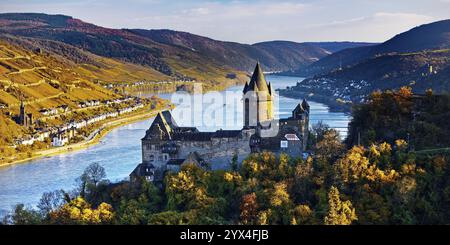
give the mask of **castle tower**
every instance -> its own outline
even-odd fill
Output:
[[[262,70],[258,61],[249,83],[246,83],[243,91],[244,121],[244,128],[250,128],[258,126],[261,122],[272,121],[274,117],[273,108],[273,92],[270,83],[267,83]]]
[[[26,119],[25,105],[24,105],[23,101],[21,101],[20,108],[19,120],[19,124],[22,125],[27,126],[26,123],[27,120]]]

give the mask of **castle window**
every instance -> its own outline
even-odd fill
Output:
[[[151,150],[155,150],[155,145],[151,145]]]
[[[155,158],[155,156],[154,155],[150,155],[149,157],[149,161],[152,162],[154,162]]]
[[[168,161],[169,159],[169,155],[167,154],[163,154],[163,159],[164,161]]]

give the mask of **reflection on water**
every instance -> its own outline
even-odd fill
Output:
[[[75,187],[75,180],[90,163],[99,162],[106,169],[107,177],[113,181],[119,181],[127,178],[129,174],[141,160],[140,140],[144,135],[146,129],[150,126],[152,119],[143,121],[134,123],[113,130],[102,139],[101,143],[84,150],[51,157],[34,160],[29,163],[0,168],[0,211],[10,210],[13,205],[19,203],[34,205],[38,202],[43,192],[51,191],[59,189],[69,190]],[[310,101],[311,110],[310,121],[311,125],[321,121],[338,130],[345,136],[349,117],[343,113],[330,113],[326,105]],[[225,103],[224,120],[223,125],[203,125],[199,127],[200,130],[211,131],[221,128],[226,129],[242,129],[242,104]],[[278,97],[278,108],[275,113],[277,117],[282,118],[289,117],[291,112],[301,100]],[[294,85],[302,78],[276,76],[271,75],[266,78],[271,81],[275,89]],[[176,121],[181,126],[196,126],[192,120],[183,120],[176,111],[183,109],[179,107],[174,109],[173,113]],[[227,89],[227,91],[242,91],[242,85]],[[202,111],[194,110],[192,118],[204,115]],[[170,94],[161,94],[162,97],[170,98]],[[234,115],[225,115],[229,111],[233,111]]]

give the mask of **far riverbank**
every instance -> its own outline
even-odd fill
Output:
[[[290,98],[296,99],[301,98],[306,98],[310,100],[325,104],[329,107],[330,112],[341,112],[345,113],[350,114],[352,109],[353,104],[351,103],[341,103],[337,101],[334,97],[325,96],[318,94],[309,93],[300,91],[288,90],[283,89],[279,91],[280,95],[283,96]]]
[[[308,92],[304,91],[292,90],[286,88],[282,88],[277,90],[281,96],[282,96],[294,99],[302,99],[304,98],[327,105],[329,108],[330,112],[342,112],[350,115],[352,109],[353,103],[342,103],[336,100],[336,98],[315,93]],[[276,76],[290,78],[295,78],[298,76],[293,75],[289,75],[289,73],[283,72],[274,72],[271,76]],[[295,87],[295,84],[291,85]]]
[[[55,156],[61,154],[82,150],[95,145],[99,143],[102,138],[107,135],[110,131],[114,129],[131,123],[148,119],[154,117],[162,109],[156,110],[156,109],[151,111],[143,113],[140,111],[131,114],[124,117],[111,120],[104,123],[87,137],[88,138],[80,142],[71,144],[60,147],[53,147],[49,149],[45,149],[34,151],[31,156],[23,159],[18,159],[11,162],[6,162],[0,163],[0,168],[9,166],[21,163],[25,163],[33,160],[45,157]],[[174,105],[168,105],[165,109],[173,109]],[[142,110],[145,111],[151,108],[147,107]]]

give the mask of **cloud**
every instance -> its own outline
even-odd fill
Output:
[[[417,0],[400,0],[394,2],[390,0],[348,0],[344,1],[326,0],[195,0],[170,1],[152,0],[133,0],[129,1],[111,0],[86,0],[76,1],[36,0],[32,1],[16,0],[4,0],[2,12],[38,12],[67,14],[91,23],[107,27],[120,28],[170,29],[185,31],[221,40],[234,41],[248,43],[270,40],[314,41],[337,40],[372,41],[383,41],[399,33],[421,24],[448,17],[450,0],[430,0],[431,3]]]
[[[395,35],[413,28],[419,25],[432,22],[438,19],[431,16],[423,15],[412,13],[390,12],[378,12],[368,16],[364,16],[345,20],[335,21],[309,26],[310,29],[317,29],[317,38],[323,38],[331,40],[330,37],[334,37],[335,40],[348,40],[348,37],[357,36],[359,40],[363,41],[368,40],[380,42],[385,41]]]
[[[132,25],[149,28],[165,28],[186,31],[222,40],[245,42],[249,43],[258,41],[267,38],[271,38],[277,35],[275,30],[283,30],[282,23],[288,23],[290,19],[294,19],[306,11],[309,6],[298,2],[281,2],[265,1],[249,2],[233,1],[231,2],[208,2],[182,9],[176,9],[172,10],[168,13],[154,14],[136,17],[128,23]]]
[[[239,2],[223,3],[214,2],[202,4],[202,7],[196,8],[192,8],[175,12],[173,16],[165,16],[168,17],[183,18],[189,20],[193,18],[207,16],[214,19],[207,19],[213,21],[218,18],[231,20],[238,19],[242,19],[250,17],[264,18],[277,16],[298,14],[306,8],[305,4],[286,2],[269,2],[253,3]]]

